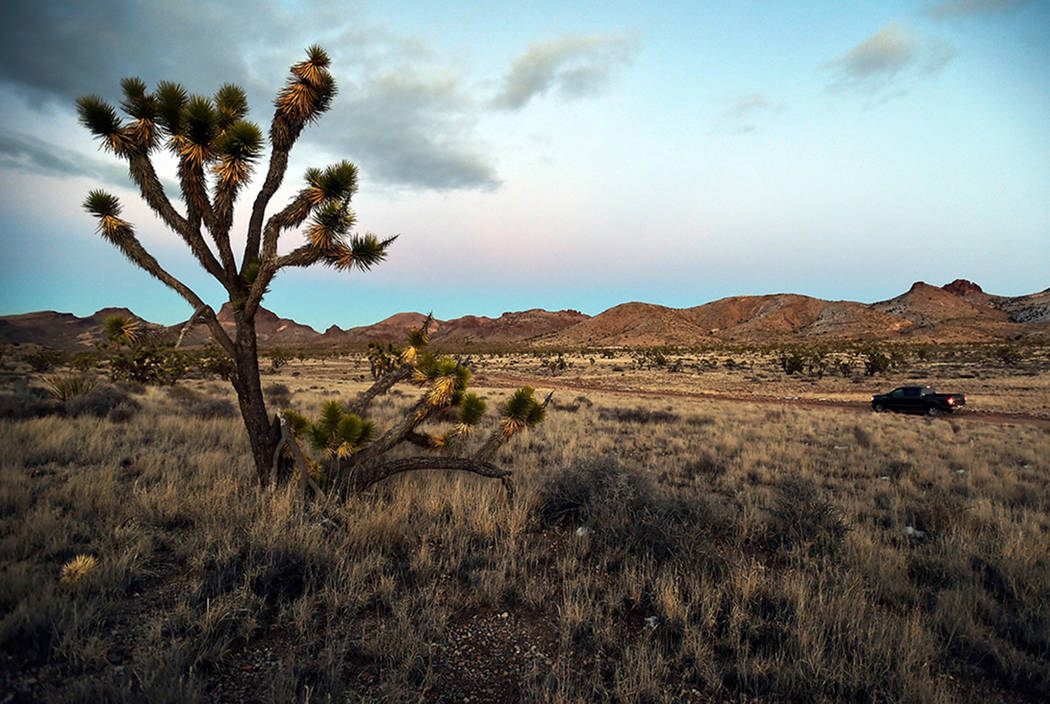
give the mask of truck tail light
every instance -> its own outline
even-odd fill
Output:
[[[949,405],[953,405],[955,404],[955,400],[953,397],[949,397],[947,400],[947,404]]]

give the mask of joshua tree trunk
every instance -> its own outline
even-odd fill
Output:
[[[252,454],[260,484],[265,485],[268,480],[274,456],[281,434],[279,422],[269,419],[262,392],[258,364],[256,332],[253,319],[246,319],[241,311],[235,311],[236,337],[234,343],[234,361],[236,370],[231,380],[236,391],[241,412],[248,434]]]

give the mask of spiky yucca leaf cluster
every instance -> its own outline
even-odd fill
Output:
[[[111,315],[106,318],[103,329],[106,339],[111,342],[120,345],[132,346],[139,340],[141,332],[141,326],[140,322],[132,318],[121,315]]]
[[[527,428],[532,428],[545,418],[545,410],[542,404],[535,400],[533,386],[524,386],[517,390],[503,406],[501,423],[504,431],[508,436],[513,435]]]
[[[322,169],[309,169],[305,177],[307,187],[290,207],[288,224],[293,225],[311,218],[305,232],[314,257],[339,270],[357,269],[365,272],[385,258],[387,248],[396,238],[381,240],[373,234],[353,235],[349,234],[357,219],[348,204],[357,189],[357,167],[347,161],[342,161]]]
[[[93,390],[96,386],[96,379],[82,374],[68,375],[53,375],[44,378],[50,395],[63,403]]]
[[[321,47],[314,45],[307,50],[307,59],[290,67],[291,75],[275,100],[275,118],[271,134],[271,138],[276,148],[284,148],[285,144],[290,145],[305,124],[317,119],[330,108],[332,99],[336,96],[335,82],[328,70],[330,59]]]
[[[162,136],[167,136],[167,147],[188,165],[197,168],[209,165],[216,174],[219,182],[230,188],[236,188],[246,182],[262,148],[262,132],[257,125],[244,119],[248,109],[244,90],[232,84],[224,84],[213,97],[188,94],[185,88],[176,83],[161,82],[154,93],[148,92],[146,85],[141,79],[133,77],[120,81],[124,97],[120,107],[131,121],[124,122],[113,107],[97,95],[83,96],[76,101],[80,122],[98,138],[104,148],[122,157],[150,153],[160,142]]]
[[[458,406],[462,400],[471,376],[470,369],[447,356],[437,357],[428,350],[417,353],[413,381],[420,386],[430,385],[430,390],[426,396],[428,405],[432,407],[451,406]]]
[[[312,422],[304,416],[289,409],[283,412],[294,435],[308,437],[314,449],[325,452],[327,457],[346,457],[371,442],[375,433],[375,426],[371,421],[363,420],[355,414],[347,413],[340,402],[332,400],[325,403],[320,416],[316,422]]]
[[[63,585],[70,586],[75,586],[78,584],[97,567],[97,561],[95,557],[87,554],[80,554],[66,563],[62,568],[60,576],[60,581]]]
[[[97,232],[130,257],[135,241],[133,230],[128,222],[119,217],[122,209],[117,197],[99,189],[90,191],[82,206],[91,214],[95,216],[98,222]]]

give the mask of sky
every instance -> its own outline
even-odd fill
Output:
[[[134,266],[95,233],[95,222],[80,206],[87,192],[100,186],[121,197],[125,216],[157,259],[217,309],[225,295],[139,199],[121,160],[101,150],[76,118],[74,99],[95,93],[119,104],[122,77],[176,81],[206,96],[228,81],[245,87],[256,123],[268,128],[274,95],[310,44],[326,48],[339,89],[331,110],[302,134],[271,213],[298,192],[306,168],[349,159],[360,168],[360,188],[353,201],[358,231],[399,236],[384,263],[368,272],[341,273],[320,267],[280,272],[263,306],[315,328],[364,326],[401,311],[433,311],[438,319],[538,308],[579,310],[592,315],[629,300],[686,308],[727,296],[784,293],[869,302],[895,297],[919,279],[938,286],[963,277],[998,295],[1022,295],[1050,287],[1050,0],[934,0],[910,2],[461,2],[186,2],[71,0],[12,0],[0,35],[0,315],[49,309],[86,315],[106,306],[126,306],[151,321],[173,324],[190,316],[188,303]],[[254,187],[242,194],[233,233],[244,232]],[[162,152],[157,169],[174,184],[174,163]],[[280,241],[285,252],[303,241],[294,231]]]

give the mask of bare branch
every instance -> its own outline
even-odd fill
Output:
[[[176,349],[181,346],[181,344],[185,336],[192,327],[198,322],[202,322],[204,309],[198,307],[182,327],[180,333],[174,346]]]
[[[375,381],[371,387],[359,393],[357,399],[347,408],[347,412],[363,417],[372,401],[378,396],[386,393],[395,385],[410,378],[413,373],[414,367],[410,364],[404,364],[399,367],[385,374]]]
[[[498,467],[490,463],[467,458],[453,457],[436,457],[422,456],[397,459],[373,466],[360,468],[353,476],[351,480],[353,488],[359,491],[397,474],[412,471],[425,471],[442,470],[465,471],[485,477],[499,479],[506,490],[508,502],[513,504],[514,492],[511,480],[512,472]]]
[[[274,274],[279,269],[290,266],[304,267],[312,265],[322,258],[324,252],[309,244],[305,244],[295,249],[287,254],[277,258],[274,268]]]

